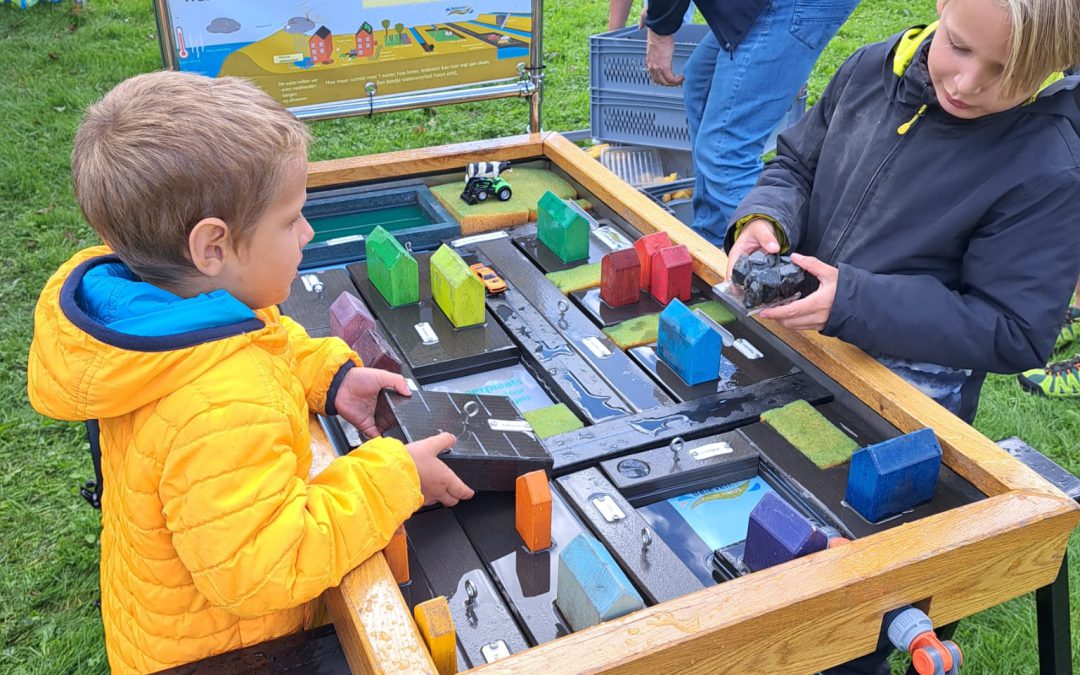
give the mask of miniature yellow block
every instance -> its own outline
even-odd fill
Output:
[[[457,673],[456,633],[448,603],[444,596],[439,596],[414,606],[415,621],[440,675],[451,675]]]

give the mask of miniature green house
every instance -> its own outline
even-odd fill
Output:
[[[548,191],[540,199],[537,206],[538,218],[537,238],[565,263],[586,260],[589,254],[589,224],[587,216],[573,204]]]
[[[417,261],[394,236],[378,225],[367,237],[366,246],[369,279],[390,306],[396,307],[419,303],[419,282]]]
[[[455,327],[460,328],[485,323],[485,288],[479,277],[474,274],[462,258],[446,245],[442,245],[430,258],[430,274],[432,295],[436,303]]]

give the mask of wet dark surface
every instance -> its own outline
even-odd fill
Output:
[[[587,358],[597,372],[638,412],[671,402],[671,397],[623,352],[587,317],[534,267],[523,263],[521,253],[506,239],[481,243],[478,247],[482,257],[500,270],[504,279],[516,289],[561,335],[563,344],[568,345]]]
[[[662,500],[680,494],[749,478],[758,474],[759,451],[740,430],[684,442],[674,441],[666,445],[616,459],[601,461],[600,467],[615,486],[635,506]]]
[[[655,377],[676,400],[688,401],[719,392],[727,391],[793,373],[801,372],[799,368],[760,340],[749,341],[753,338],[739,323],[733,322],[723,327],[735,338],[743,340],[742,344],[749,344],[754,351],[749,353],[761,353],[760,357],[751,359],[734,347],[724,346],[721,351],[721,363],[716,380],[691,386],[656,356],[655,344],[633,348],[628,351],[633,360]]]
[[[441,595],[447,598],[456,630],[459,648],[464,654],[467,666],[477,666],[487,663],[480,649],[501,639],[513,654],[527,648],[526,642],[511,613],[453,514],[447,509],[439,508],[416,514],[406,522],[406,532],[418,566],[422,569],[433,595]],[[475,590],[474,598],[469,597],[469,589]]]
[[[484,325],[457,329],[436,305],[431,295],[430,284],[430,254],[416,255],[419,271],[421,300],[418,304],[394,308],[389,305],[367,277],[366,263],[349,265],[348,269],[362,297],[391,337],[396,348],[420,383],[436,379],[443,379],[457,373],[509,364],[517,360],[519,351],[488,311]],[[421,323],[427,323],[438,337],[438,343],[424,344],[416,325]]]
[[[595,322],[604,327],[609,327],[628,320],[651,314],[658,314],[664,310],[665,305],[659,302],[648,291],[639,291],[639,299],[637,303],[617,307],[613,307],[604,302],[600,295],[600,289],[595,288],[571,292],[570,296]],[[694,286],[691,293],[691,297],[685,304],[697,303],[701,298],[701,290]]]
[[[559,478],[556,482],[566,493],[577,511],[588,523],[591,530],[610,552],[649,604],[653,604],[676,598],[704,587],[694,574],[597,468],[590,468]],[[601,499],[607,511],[602,512],[596,501]]]
[[[508,397],[415,390],[408,398],[389,390],[383,390],[379,395],[375,416],[376,422],[391,436],[403,438],[404,442],[413,442],[445,432],[453,433],[458,439],[450,450],[440,455],[440,459],[475,491],[497,490],[514,492],[516,477],[537,470],[550,472],[553,462],[544,446],[540,443]]]
[[[507,332],[519,345],[522,357],[541,378],[557,391],[556,398],[583,414],[588,421],[594,423],[636,411],[622,397],[618,391],[596,373],[583,356],[568,346],[556,329],[514,288],[509,288],[504,294],[488,297],[488,307]]]
[[[825,470],[819,468],[800,451],[769,426],[758,423],[743,429],[747,436],[757,444],[763,454],[787,476],[807,490],[833,520],[837,520],[853,536],[862,537],[984,498],[982,494],[945,465],[941,466],[935,496],[932,500],[898,516],[876,523],[871,523],[843,503],[850,461]],[[837,404],[819,406],[819,410],[839,428],[864,446],[895,436],[896,432],[885,434]]]
[[[535,234],[535,228],[532,228],[532,233],[519,235],[513,238],[514,243],[527,258],[532,263],[546,274],[552,272],[571,269],[580,265],[600,262],[604,256],[612,250],[596,236],[595,232],[590,232],[589,243],[589,256],[587,260],[565,263],[544,244],[538,240]]]
[[[676,437],[692,439],[724,432],[756,421],[762,412],[783,405],[797,399],[804,399],[812,403],[821,403],[831,399],[830,393],[802,372],[688,402],[663,407],[552,437],[544,442],[555,461],[555,473],[560,475],[606,458],[624,455],[642,447],[667,443]]]
[[[554,605],[557,586],[558,554],[576,536],[586,530],[557,491],[552,489],[552,547],[534,554],[525,547],[516,531],[514,523],[514,494],[481,493],[471,500],[461,503],[453,509],[462,526],[508,598],[515,614],[532,644],[541,644],[572,632]]]
[[[322,675],[350,675],[351,671],[338,637],[332,624],[311,630],[298,633],[159,672],[164,675],[283,675],[287,674]]]
[[[303,326],[311,337],[326,337],[330,335],[330,305],[337,299],[341,292],[346,291],[358,296],[357,290],[349,274],[343,269],[330,269],[317,272],[303,272],[292,282],[289,298],[279,306],[281,313],[291,317]]]

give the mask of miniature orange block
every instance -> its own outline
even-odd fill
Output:
[[[403,525],[396,531],[383,551],[385,558],[395,579],[398,584],[404,584],[409,582],[410,578],[406,533]]]
[[[549,548],[551,544],[551,530],[552,496],[547,476],[544,470],[537,470],[518,476],[515,485],[515,523],[516,529],[528,549],[534,552]]]
[[[439,674],[450,675],[457,673],[456,633],[447,599],[442,595],[414,606],[414,619]]]

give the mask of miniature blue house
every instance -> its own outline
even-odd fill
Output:
[[[722,337],[700,317],[692,311],[678,299],[674,299],[660,314],[658,331],[657,356],[690,386],[718,379],[721,357]]]
[[[542,196],[537,205],[537,238],[565,263],[586,260],[589,255],[589,219],[577,205],[567,201],[548,191]]]
[[[643,608],[644,602],[608,551],[592,537],[586,534],[579,534],[559,554],[556,604],[574,631],[580,630]]]
[[[931,429],[921,429],[859,450],[852,455],[849,471],[845,502],[869,521],[875,522],[901,513],[934,497],[943,452],[935,435]]]
[[[743,560],[745,565],[754,572],[827,548],[828,537],[813,525],[810,521],[776,493],[770,491],[760,501],[750,514]]]

